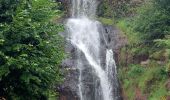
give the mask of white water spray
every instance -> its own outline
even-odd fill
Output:
[[[111,50],[107,50],[106,55],[106,68],[102,67],[100,63],[101,63],[100,58],[100,35],[98,27],[99,29],[100,23],[97,21],[91,19],[94,18],[96,9],[96,0],[73,0],[72,3],[72,18],[69,19],[66,25],[68,29],[69,35],[69,39],[74,46],[82,52],[90,65],[95,72],[94,74],[99,78],[101,90],[102,99],[100,100],[113,100],[112,86],[110,76],[112,76],[113,72],[111,67],[115,66],[115,63],[113,59],[113,53]],[[78,66],[80,72],[79,81],[79,85],[78,83],[80,98],[82,100],[86,100],[83,94],[83,91],[82,86],[83,88],[82,79],[82,62],[80,58],[78,61],[77,67]]]

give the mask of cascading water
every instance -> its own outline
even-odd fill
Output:
[[[111,86],[116,85],[114,86],[118,85],[113,83],[113,81],[117,81],[115,76],[116,72],[116,66],[113,58],[113,54],[112,50],[106,50],[106,62],[105,66],[102,66],[100,56],[101,49],[100,37],[99,26],[101,26],[99,22],[94,20],[92,20],[95,16],[97,0],[72,0],[72,18],[70,18],[67,22],[66,26],[68,29],[69,35],[69,39],[74,46],[78,49],[77,53],[78,59],[77,66],[79,70],[80,73],[79,78],[78,90],[79,92],[80,100],[117,100],[113,92],[114,92],[114,88]],[[81,81],[84,79],[83,73],[82,75],[84,69],[85,69],[83,65],[84,60],[81,58],[82,54],[86,59],[93,71],[92,70],[92,75],[96,76],[98,80],[94,80],[94,85],[95,89],[93,95],[90,95],[94,97],[88,97],[90,96],[86,94],[86,86],[83,82],[85,81]],[[114,83],[118,83],[116,82],[114,82]]]

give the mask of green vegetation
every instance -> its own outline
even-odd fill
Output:
[[[119,76],[123,84],[123,87],[127,94],[126,94],[129,99],[131,100],[135,99],[135,95],[136,95],[134,91],[136,91],[136,89],[140,89],[141,92],[143,96],[145,95],[149,96],[147,98],[150,100],[155,100],[155,98],[160,99],[161,97],[169,95],[168,94],[168,92],[166,88],[165,89],[165,84],[167,80],[168,76],[166,71],[164,67],[149,65],[147,67],[143,67],[139,65],[129,65],[128,68],[124,68],[120,69],[119,74],[121,76]],[[125,76],[124,73],[127,73]]]
[[[101,17],[97,19],[103,24],[106,25],[114,25],[114,21],[110,18],[107,18]]]
[[[159,100],[163,97],[165,97],[170,96],[170,92],[166,85],[169,78],[169,64],[170,58],[169,54],[170,46],[170,41],[169,37],[170,33],[170,11],[170,2],[167,0],[147,0],[146,2],[139,7],[136,7],[136,15],[132,17],[126,17],[118,20],[116,24],[124,33],[128,38],[129,42],[127,47],[123,47],[127,50],[128,50],[128,54],[131,55],[131,62],[128,62],[129,66],[125,67],[122,66],[119,70],[120,79],[121,79],[127,98],[131,100],[136,98],[140,98],[144,97],[148,99],[149,100]],[[139,94],[133,91],[137,91],[137,89],[139,89],[141,93],[140,97],[135,97]],[[123,74],[126,73],[128,74]]]
[[[47,100],[49,97],[58,95],[54,90],[56,84],[62,83],[62,75],[60,72],[60,65],[61,61],[64,57],[63,43],[63,39],[57,33],[62,30],[64,26],[54,23],[57,17],[58,18],[60,14],[57,3],[51,0],[0,0],[0,60],[0,97],[4,97],[8,100]]]
[[[98,7],[98,13],[97,11],[98,16],[106,18],[113,18],[117,19],[122,17],[129,16],[131,15],[134,7],[138,6],[139,5],[137,4],[141,2],[131,2],[133,0],[102,0]]]
[[[63,31],[63,25],[57,24],[58,18],[68,11],[60,11],[57,9],[65,10],[69,8],[63,6],[59,6],[60,4],[56,2],[61,0],[0,0],[0,96],[8,100],[41,100],[56,99],[57,93],[55,90],[55,86],[59,84],[63,81],[63,76],[60,70],[60,63],[65,56],[64,53],[64,42],[62,37],[57,34],[59,31]],[[145,98],[149,100],[160,100],[162,98],[170,96],[170,24],[170,0],[102,0],[99,5],[97,13],[101,22],[106,25],[116,25],[128,39],[128,44],[120,50],[119,76],[125,97],[128,100],[142,100]]]
[[[108,25],[114,25],[110,24],[108,20],[104,19],[115,19],[110,22],[114,22],[119,29],[126,35],[128,39],[128,43],[125,47],[121,48],[119,66],[119,76],[125,95],[125,99],[130,100],[138,99],[142,100],[145,98],[149,100],[160,100],[164,97],[170,96],[170,89],[166,85],[170,83],[168,83],[169,79],[170,67],[170,1],[168,0],[129,0],[105,0],[105,3],[103,5],[103,11],[99,12],[100,17],[103,17],[101,22]],[[109,4],[116,5],[112,7]],[[109,17],[108,14],[112,14]],[[103,12],[103,14],[100,13]]]

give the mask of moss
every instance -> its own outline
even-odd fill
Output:
[[[114,25],[114,23],[113,19],[109,18],[99,17],[98,19],[102,24],[107,25]]]
[[[161,51],[157,51],[153,53],[150,57],[151,58],[157,60],[165,60],[166,56],[165,58],[166,54],[165,56],[165,50],[159,50]]]

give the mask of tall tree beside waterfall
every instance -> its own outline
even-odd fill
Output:
[[[63,46],[63,40],[57,33],[63,29],[63,27],[52,22],[55,18],[55,17],[59,15],[58,7],[57,3],[49,0],[0,0],[0,59],[0,97],[4,97],[8,100],[46,100],[53,91],[54,85],[62,81],[59,64],[64,57]]]

